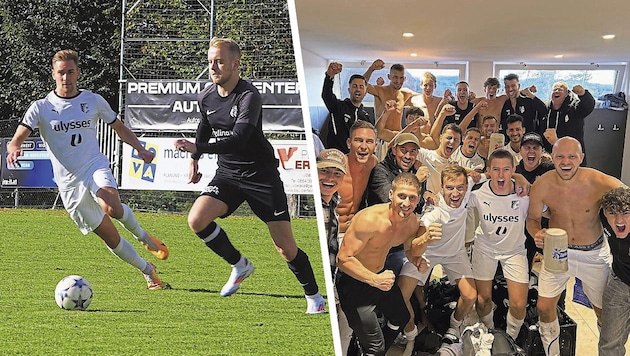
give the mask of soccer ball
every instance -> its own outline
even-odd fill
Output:
[[[88,307],[92,300],[93,292],[90,283],[83,277],[76,275],[69,275],[71,276],[64,277],[57,285],[55,289],[55,301],[60,308],[67,310],[84,310]]]

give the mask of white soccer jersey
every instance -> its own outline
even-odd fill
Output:
[[[483,171],[485,167],[485,161],[476,151],[473,157],[469,157],[465,156],[462,152],[462,146],[459,146],[451,156],[450,160],[456,162],[462,167],[471,169],[477,171]]]
[[[529,202],[529,196],[520,197],[515,193],[503,196],[497,195],[490,189],[490,181],[485,181],[480,188],[472,191],[469,206],[476,208],[478,212],[480,222],[475,234],[475,248],[479,248],[485,251],[490,251],[498,257],[505,255],[512,255],[524,250],[525,236],[524,232]]]
[[[470,193],[474,184],[473,180],[469,176],[468,181],[468,189],[462,198],[462,203],[458,208],[454,208],[447,205],[444,199],[444,196],[440,190],[440,201],[436,207],[431,211],[423,215],[420,220],[424,226],[428,226],[433,223],[438,223],[442,224],[442,238],[427,245],[427,251],[425,254],[430,260],[432,256],[438,256],[442,257],[453,256],[459,251],[465,249],[466,227],[466,206],[470,197]]]
[[[501,148],[511,153],[514,159],[514,164],[515,166],[519,164],[519,163],[522,159],[522,157],[520,153],[520,151],[515,151],[511,146],[509,142],[504,146]]]
[[[83,89],[78,96],[68,99],[57,96],[53,91],[44,98],[36,101],[29,107],[21,123],[34,130],[38,128],[49,152],[56,182],[60,189],[72,186],[98,168],[109,167],[109,161],[100,151],[97,136],[97,123],[100,118],[109,124],[114,122],[117,116],[102,96]]]
[[[418,154],[417,159],[421,161],[423,166],[428,167],[429,172],[429,176],[427,180],[427,189],[432,192],[437,194],[441,189],[441,172],[444,167],[449,164],[450,160],[441,156],[434,150],[429,150],[421,147]]]

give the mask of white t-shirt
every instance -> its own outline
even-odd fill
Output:
[[[485,251],[490,251],[499,258],[504,255],[509,256],[516,254],[525,249],[525,223],[529,202],[529,196],[520,197],[515,193],[503,196],[495,194],[490,187],[490,181],[486,181],[477,189],[472,191],[469,201],[469,206],[477,209],[480,222],[475,234],[475,248],[481,248]]]
[[[462,199],[461,205],[457,208],[450,207],[446,203],[442,191],[438,194],[440,199],[438,205],[431,211],[423,215],[420,219],[424,226],[428,226],[432,223],[442,223],[442,238],[429,244],[425,254],[429,259],[433,256],[447,257],[456,255],[458,251],[465,250],[465,236],[466,228],[467,206],[474,184],[472,178],[468,177],[468,188]],[[485,176],[481,177],[485,180]]]
[[[68,99],[57,96],[53,91],[44,98],[36,101],[29,107],[24,116],[22,123],[32,129],[38,128],[49,152],[56,182],[60,189],[75,185],[98,168],[109,167],[109,160],[100,152],[97,136],[97,125],[99,118],[109,124],[113,123],[117,116],[103,97],[99,95],[83,89],[78,96]]]
[[[442,169],[452,161],[447,158],[441,156],[434,150],[430,150],[420,147],[417,159],[421,161],[423,166],[428,167],[429,172],[429,176],[427,180],[427,189],[432,192],[437,194],[441,189],[441,173]]]
[[[477,171],[483,171],[485,167],[485,160],[476,152],[472,157],[468,157],[463,154],[462,149],[461,151],[462,146],[459,146],[451,156],[450,160],[457,163],[462,167]]]
[[[501,147],[505,150],[506,150],[511,153],[514,159],[514,164],[515,166],[519,164],[519,163],[522,159],[522,157],[520,153],[520,151],[513,151],[515,150],[511,147],[509,142],[503,147]]]

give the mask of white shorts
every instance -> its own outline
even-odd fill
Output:
[[[529,274],[528,263],[525,249],[513,255],[504,257],[496,257],[496,254],[491,253],[487,253],[480,248],[476,247],[473,249],[472,262],[472,269],[475,280],[488,281],[493,280],[496,273],[497,266],[497,262],[501,263],[504,275],[506,279],[519,283],[529,283]]]
[[[103,187],[109,187],[118,188],[110,168],[103,168],[95,171],[91,177],[87,177],[77,186],[59,189],[59,193],[65,208],[69,214],[71,218],[79,228],[81,232],[85,235],[97,228],[102,222],[105,214],[96,199],[96,192]]]
[[[431,267],[441,265],[443,270],[451,284],[455,284],[456,281],[462,278],[473,278],[472,268],[466,251],[462,249],[453,256],[437,256],[427,255],[423,256],[430,262]],[[419,285],[423,286],[426,282],[431,272],[431,269],[424,273],[420,273],[414,265],[406,259],[400,274],[419,280]]]
[[[584,251],[572,249],[568,249],[568,271],[563,273],[554,274],[545,270],[544,265],[544,259],[539,275],[538,290],[539,296],[550,298],[558,296],[566,287],[567,281],[571,276],[579,278],[582,282],[582,287],[590,302],[596,307],[601,309],[603,293],[606,285],[612,259],[606,237],[601,245],[596,249],[589,251]]]

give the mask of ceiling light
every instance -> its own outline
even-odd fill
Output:
[[[410,32],[406,32],[401,35],[406,38],[410,38],[414,37],[414,34]]]
[[[418,55],[418,54],[414,52],[415,53],[410,53],[410,56],[413,57],[417,57]]]
[[[608,39],[612,39],[616,37],[615,36],[614,34],[606,34],[608,35],[603,35],[602,38],[608,40]]]
[[[557,59],[562,58],[563,58],[563,54],[558,54],[553,57],[555,58],[559,58]]]

